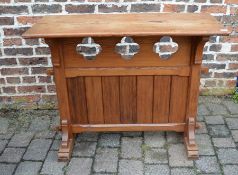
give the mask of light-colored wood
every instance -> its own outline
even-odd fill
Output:
[[[120,77],[120,101],[121,119],[121,123],[124,124],[132,123],[136,123],[137,107],[137,100],[136,95],[137,97],[136,82],[136,76],[127,76],[123,77]]]
[[[110,124],[119,124],[120,122],[120,109],[119,92],[120,94],[119,87],[119,77],[102,77],[103,96],[104,115],[104,119],[105,123]]]
[[[73,15],[69,15],[47,16],[42,19],[30,29],[22,35],[26,38],[37,38],[41,37],[46,38],[69,37],[92,36],[106,36],[110,37],[115,36],[150,36],[167,35],[190,36],[200,36],[221,35],[225,35],[229,34],[228,28],[226,29],[213,17],[209,14],[201,14],[191,13],[187,14],[183,13],[176,13],[176,15],[171,13],[139,13],[135,14],[95,14]]]
[[[103,124],[104,122],[103,107],[102,94],[102,90],[101,77],[85,77],[86,96],[88,113],[88,119],[89,123],[94,124]]]
[[[76,124],[72,125],[72,129],[74,133],[89,132],[96,132],[115,131],[169,131],[184,132],[186,124],[184,123],[165,123],[163,124],[113,124],[95,125],[82,125]]]
[[[170,100],[171,77],[169,76],[154,76],[154,91],[153,114],[153,123],[168,123],[169,121]]]
[[[65,76],[71,78],[69,77],[86,76],[118,76],[141,75],[172,75],[185,76],[189,76],[190,74],[190,67],[188,66],[182,66],[180,67],[165,67],[137,68],[69,68],[65,69]]]
[[[153,115],[153,76],[137,76],[137,123],[153,123],[152,119]]]

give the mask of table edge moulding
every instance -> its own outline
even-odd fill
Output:
[[[200,79],[200,72],[209,70],[201,67],[203,50],[205,44],[211,35],[229,35],[230,31],[222,26],[214,17],[208,14],[201,14],[141,13],[131,14],[96,14],[45,16],[23,34],[23,38],[44,38],[51,51],[53,68],[47,71],[47,75],[54,75],[60,114],[60,125],[58,129],[62,131],[62,140],[58,155],[59,160],[65,161],[70,159],[73,147],[75,134],[84,132],[125,131],[170,131],[183,132],[185,146],[188,158],[194,159],[198,158],[198,149],[195,139],[195,129],[200,126],[196,121]],[[153,50],[153,44],[163,36],[171,36],[181,47],[169,60],[162,60]],[[130,60],[123,59],[115,53],[114,47],[123,37],[133,37],[140,47],[138,53]],[[86,37],[92,37],[94,41],[100,45],[101,49],[95,60],[87,60],[75,51],[76,45]],[[98,103],[102,97],[104,104]],[[120,112],[119,119],[115,114]],[[87,115],[86,120],[83,114]],[[151,99],[151,103],[146,103]],[[154,113],[159,114],[154,117]]]

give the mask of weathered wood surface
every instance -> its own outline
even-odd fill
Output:
[[[69,37],[92,36],[148,36],[168,35],[191,36],[201,36],[220,35],[224,35],[229,34],[229,31],[222,26],[216,19],[209,14],[175,13],[177,14],[167,13],[162,14],[160,13],[142,13],[138,14],[95,14],[73,15],[69,15],[47,16],[42,19],[24,34],[23,36],[27,38],[37,38],[41,37],[46,38]]]

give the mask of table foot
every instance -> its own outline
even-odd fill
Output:
[[[199,155],[198,153],[198,149],[195,139],[195,128],[197,128],[197,124],[196,126],[194,118],[189,118],[187,124],[186,130],[184,134],[184,141],[187,153],[188,159],[192,159],[193,160],[198,159]]]
[[[62,143],[61,145],[58,152],[58,161],[68,161],[70,159],[72,152],[74,142],[73,140],[75,139],[69,139],[68,144],[65,148],[65,145]]]

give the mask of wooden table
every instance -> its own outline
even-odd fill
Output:
[[[230,32],[217,22],[215,18],[207,14],[173,14],[142,13],[138,14],[98,14],[55,16],[46,16],[22,35],[26,38],[44,38],[51,50],[54,76],[56,86],[61,123],[60,127],[62,131],[62,140],[58,155],[60,160],[68,160],[71,155],[73,144],[74,134],[89,131],[97,132],[102,131],[170,131],[183,132],[188,158],[198,158],[198,149],[195,140],[196,119],[203,48],[210,35],[228,35]],[[169,35],[178,45],[178,50],[170,57],[165,59],[153,51],[154,44],[160,41],[161,37]],[[139,52],[132,57],[123,57],[115,51],[115,47],[124,36],[130,36],[139,46]],[[87,36],[93,37],[95,43],[101,46],[100,53],[95,58],[77,53],[76,46]],[[81,50],[96,52],[97,49],[80,47]]]

